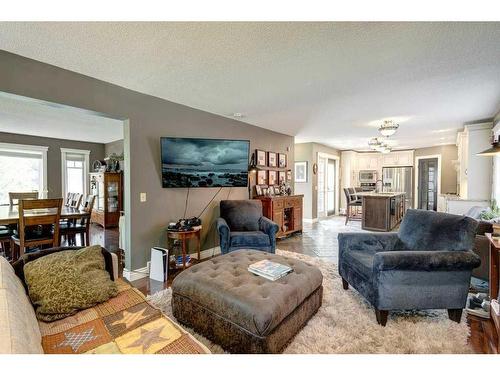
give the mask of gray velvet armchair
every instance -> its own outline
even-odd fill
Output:
[[[217,230],[219,235],[221,251],[224,254],[241,249],[251,249],[265,251],[271,253],[275,253],[276,243],[276,234],[279,228],[277,224],[262,215],[262,202],[258,200],[224,200],[220,202],[220,216],[217,220]]]
[[[339,246],[339,270],[345,290],[351,285],[374,306],[378,324],[385,326],[389,310],[434,309],[447,309],[450,319],[460,323],[462,311],[466,304],[472,270],[480,265],[480,258],[472,252],[477,224],[476,220],[467,217],[429,211],[409,209],[404,217],[398,233],[342,233],[338,234]]]

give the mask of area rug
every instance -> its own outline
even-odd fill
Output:
[[[347,291],[343,290],[336,264],[305,255],[278,250],[277,254],[298,259],[317,266],[323,274],[323,304],[317,313],[295,337],[284,351],[284,353],[314,354],[357,353],[415,354],[466,353],[472,353],[472,347],[468,344],[469,328],[463,315],[461,324],[449,320],[445,310],[432,310],[413,312],[392,312],[389,316],[387,327],[377,325],[373,308],[352,287]],[[174,320],[171,309],[171,289],[169,288],[148,297],[149,301]],[[222,348],[203,337],[184,327],[214,353],[224,353]]]

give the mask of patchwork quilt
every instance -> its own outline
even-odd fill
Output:
[[[91,308],[81,311],[74,315],[54,322],[38,322],[42,336],[42,345],[45,353],[52,354],[78,354],[82,353],[93,354],[194,354],[209,353],[209,350],[158,310],[147,303],[142,293],[123,280],[117,280],[119,292],[117,296]]]

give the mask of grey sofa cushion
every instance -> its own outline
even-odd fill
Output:
[[[455,250],[462,251],[471,250],[473,247],[475,232],[478,224],[476,220],[466,216],[461,216],[437,212],[412,209],[408,209],[404,217],[398,233],[399,238],[404,244],[406,249],[411,250]]]
[[[256,247],[263,247],[270,246],[271,242],[269,236],[265,233],[261,231],[249,231],[245,232],[230,232],[230,247],[242,247],[247,246],[251,248],[255,246]]]
[[[225,219],[231,231],[259,231],[259,220],[262,215],[262,204],[260,200],[222,200],[220,203],[220,216]]]
[[[233,323],[257,336],[263,337],[269,334],[309,296],[321,286],[323,276],[318,268],[298,260],[256,250],[239,250],[195,265],[179,274],[173,281],[172,289],[174,296],[179,295],[190,300],[224,319]],[[273,282],[261,277],[251,274],[247,269],[249,265],[263,259],[267,259],[291,266],[295,271],[280,279]]]

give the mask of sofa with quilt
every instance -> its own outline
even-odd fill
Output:
[[[79,248],[53,248],[26,255],[12,265],[4,258],[0,256],[0,354],[28,354],[59,353],[78,354],[82,353],[125,354],[188,354],[209,353],[208,349],[183,329],[147,302],[144,295],[124,280],[118,278],[118,263],[116,255],[102,249],[102,269],[109,274],[109,282],[113,283],[114,296],[102,302],[60,319],[55,314],[53,317],[39,314],[39,300],[34,306],[29,296],[33,296],[33,290],[29,290],[25,280],[26,265],[40,258],[67,250],[76,252]]]

